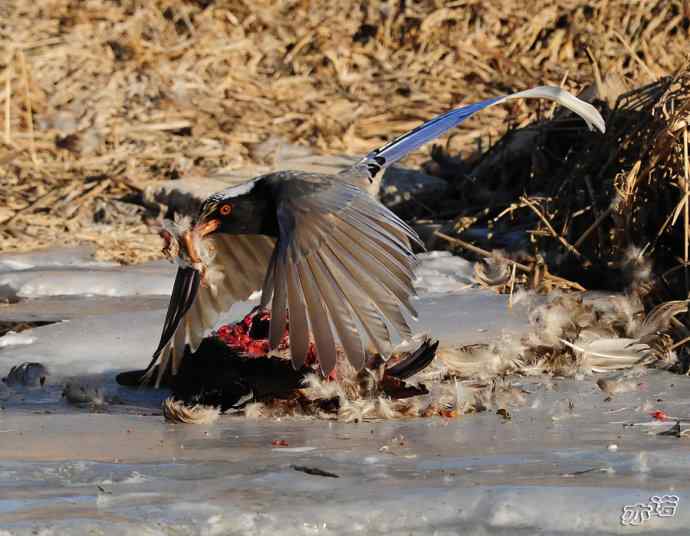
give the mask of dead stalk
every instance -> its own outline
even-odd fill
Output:
[[[685,203],[683,203],[683,236],[684,240],[683,247],[683,260],[685,263],[685,295],[688,296],[688,227],[690,227],[690,218],[688,212],[688,182],[690,178],[688,171],[688,129],[686,126],[683,130],[683,185],[685,193],[684,197]]]
[[[37,156],[36,149],[35,136],[33,122],[33,113],[31,100],[29,74],[26,62],[25,55],[21,49],[17,51],[20,66],[25,95],[26,118],[30,139],[30,155],[34,166],[38,167],[39,163]]]
[[[4,131],[5,141],[9,146],[11,143],[11,97],[13,70],[13,60],[14,52],[11,48],[8,54],[5,85]]]
[[[539,218],[554,238],[558,239],[565,248],[576,256],[579,260],[585,260],[589,264],[581,253],[561,235],[557,233],[548,220],[542,213],[530,200],[523,196],[521,199]]]

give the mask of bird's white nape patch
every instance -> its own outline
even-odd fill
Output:
[[[256,178],[245,182],[225,189],[211,196],[212,198],[217,200],[234,198],[243,195],[249,194],[254,188],[259,178]]]
[[[261,179],[261,177],[255,178],[240,184],[226,188],[209,196],[204,205],[218,203],[222,201],[238,197],[250,193],[256,185],[257,181]]]

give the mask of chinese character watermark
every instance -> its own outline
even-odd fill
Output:
[[[651,496],[648,503],[640,503],[624,506],[622,512],[620,520],[621,524],[627,526],[637,526],[641,525],[653,517],[667,518],[675,516],[679,502],[679,497],[675,495],[664,495],[662,496]]]

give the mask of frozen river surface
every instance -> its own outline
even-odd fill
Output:
[[[579,381],[542,378],[512,378],[527,392],[525,405],[511,409],[510,420],[490,411],[449,420],[439,418],[347,424],[295,419],[272,421],[225,416],[211,426],[165,424],[159,410],[166,391],[139,391],[116,387],[113,378],[118,370],[144,367],[158,336],[173,270],[159,263],[127,269],[93,263],[85,250],[72,250],[20,256],[0,255],[0,285],[13,304],[0,307],[0,322],[57,322],[0,338],[0,376],[22,361],[41,361],[51,372],[45,388],[0,388],[0,534],[306,534],[687,534],[690,523],[690,439],[658,434],[674,423],[654,421],[649,414],[656,409],[683,420],[689,419],[690,378],[653,371],[639,378],[639,389],[607,399],[592,376]],[[527,330],[527,312],[519,307],[508,310],[505,297],[469,287],[471,267],[462,260],[431,253],[421,268],[418,330],[430,332],[445,345],[492,340],[507,332],[519,333]],[[101,386],[109,403],[96,411],[68,406],[59,394],[66,378],[77,376]],[[252,305],[237,306],[227,318],[236,317]]]

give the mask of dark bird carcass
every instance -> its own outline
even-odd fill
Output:
[[[402,310],[416,316],[411,297],[415,294],[413,283],[416,258],[411,245],[421,243],[415,231],[371,196],[352,184],[356,178],[372,178],[381,170],[485,108],[515,98],[544,98],[556,101],[582,117],[592,129],[604,130],[604,121],[596,109],[559,88],[545,86],[487,100],[444,113],[365,156],[352,167],[336,175],[288,171],[272,173],[212,195],[203,204],[195,223],[168,229],[168,253],[176,258],[179,266],[160,340],[147,371],[158,383],[168,371],[177,375],[187,345],[193,354],[219,318],[234,302],[246,300],[255,290],[262,289],[261,306],[271,311],[267,337],[269,350],[280,346],[289,323],[289,352],[295,371],[305,366],[310,350],[315,353],[323,376],[335,370],[338,340],[344,355],[356,370],[364,368],[369,352],[387,356],[391,350],[391,327],[406,339],[412,334]]]

